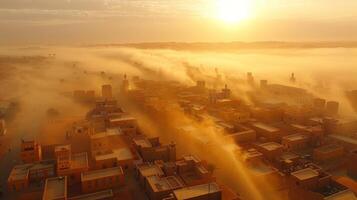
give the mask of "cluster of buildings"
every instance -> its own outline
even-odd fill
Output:
[[[288,191],[290,199],[312,199],[316,200],[335,199],[356,199],[356,181],[357,119],[345,119],[339,113],[339,102],[317,98],[306,90],[295,86],[296,78],[293,73],[290,79],[290,85],[268,84],[267,80],[260,81],[260,85],[256,84],[252,73],[248,73],[246,83],[251,88],[244,97],[234,96],[228,86],[223,84],[221,90],[208,88],[205,81],[199,80],[195,86],[185,86],[176,82],[143,80],[137,79],[132,81],[136,88],[128,91],[127,95],[132,101],[142,105],[145,112],[152,116],[157,116],[160,112],[164,116],[174,108],[182,111],[188,116],[199,123],[208,117],[214,122],[216,131],[223,132],[222,136],[234,141],[238,145],[237,158],[243,162],[252,176],[268,180],[276,191]],[[210,144],[209,137],[198,134],[199,130],[192,126],[184,125],[175,129],[182,134],[196,135],[191,138],[197,138],[197,144],[202,151]],[[344,181],[339,181],[341,177],[349,180],[349,185]],[[251,103],[246,103],[243,98],[249,98]],[[181,141],[184,147],[185,141]],[[178,188],[181,184],[175,184]]]
[[[136,185],[144,196],[139,199],[162,200],[187,200],[191,199],[238,200],[238,196],[224,185],[217,183],[215,178],[206,161],[192,155],[187,155],[177,158],[176,143],[163,144],[158,137],[150,137],[143,134],[138,125],[137,119],[121,109],[112,94],[112,89],[110,85],[103,85],[102,90],[102,97],[96,99],[95,104],[88,112],[84,120],[73,123],[63,135],[67,142],[44,147],[36,138],[25,138],[21,139],[20,156],[22,163],[13,167],[7,179],[7,188],[10,195],[20,195],[26,193],[40,193],[42,200],[73,199],[138,199],[138,194],[131,194],[136,192]],[[89,92],[75,92],[80,96]],[[125,77],[124,82],[128,81]]]

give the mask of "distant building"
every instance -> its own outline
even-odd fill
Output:
[[[84,193],[89,193],[112,188],[116,188],[124,185],[125,183],[124,173],[121,167],[113,167],[115,168],[110,168],[98,170],[90,171],[82,173],[81,177],[82,191]]]
[[[21,142],[21,149],[20,153],[21,159],[24,163],[31,163],[39,161],[42,159],[42,154],[41,145],[37,143],[34,139],[22,139]]]
[[[326,104],[326,114],[332,116],[334,116],[338,114],[339,107],[339,103],[335,101],[328,101]]]
[[[112,86],[110,85],[103,85],[102,88],[102,96],[103,98],[109,100],[107,99],[111,99],[113,98],[112,91]]]

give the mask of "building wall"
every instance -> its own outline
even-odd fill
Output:
[[[86,181],[82,181],[82,192],[85,193],[89,193],[107,189],[119,187],[125,185],[124,174],[122,174],[120,175],[108,177],[92,180]]]
[[[8,181],[8,190],[12,192],[23,190],[27,188],[29,183],[28,184],[28,179],[23,179],[25,180],[13,181]]]

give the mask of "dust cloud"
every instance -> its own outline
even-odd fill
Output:
[[[355,113],[345,95],[345,90],[354,90],[357,80],[354,76],[357,71],[357,49],[330,48],[322,49],[271,49],[216,51],[183,51],[163,49],[140,49],[120,47],[69,47],[46,46],[42,47],[4,47],[0,49],[0,100],[16,101],[19,105],[19,111],[14,120],[17,127],[21,127],[18,136],[36,135],[42,125],[49,120],[47,111],[52,108],[56,110],[62,118],[73,116],[84,116],[88,108],[70,98],[74,90],[94,90],[99,96],[101,84],[111,84],[117,96],[124,73],[130,77],[135,76],[145,79],[175,81],[188,86],[194,85],[197,80],[205,80],[208,86],[214,88],[220,88],[226,84],[232,89],[234,95],[251,104],[246,92],[251,89],[244,84],[247,72],[252,72],[258,85],[260,79],[266,79],[272,83],[290,84],[289,79],[291,73],[295,73],[297,80],[296,86],[304,88],[317,96],[340,102],[343,115],[355,117]],[[190,152],[198,155],[209,162],[214,164],[218,180],[226,183],[238,191],[251,191],[244,195],[249,199],[267,199],[261,195],[263,187],[250,175],[246,173],[246,167],[239,159],[239,148],[234,142],[223,139],[223,133],[217,130],[209,117],[201,122],[188,118],[180,108],[173,109],[168,114],[167,127],[177,127],[183,124],[189,124],[198,130],[196,136],[185,138],[178,138],[172,133],[172,129],[161,129],[155,120],[148,117],[138,109],[133,108],[129,101],[121,107],[130,107],[130,111],[137,117],[144,132],[150,135],[157,135],[167,141],[174,140],[186,140],[184,148],[178,144],[178,149],[182,154]],[[210,142],[201,146],[196,141],[204,136]],[[269,188],[269,183],[264,181],[265,188]],[[272,194],[271,199],[280,199]],[[220,82],[215,82],[219,76]]]

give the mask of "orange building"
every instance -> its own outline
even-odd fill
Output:
[[[42,153],[40,144],[38,144],[35,140],[31,139],[22,139],[20,156],[21,156],[22,161],[25,163],[31,163],[39,161],[42,159]]]
[[[115,168],[110,168],[104,169],[85,172],[81,175],[82,192],[87,193],[94,192],[107,189],[119,187],[124,185],[125,183],[125,179],[123,171],[121,167],[113,167]]]
[[[68,176],[68,185],[72,185],[76,183],[80,183],[81,179],[81,173],[84,172],[88,171],[89,168],[88,163],[88,157],[86,152],[74,154],[71,153],[71,146],[69,145],[61,145],[63,146],[59,146],[55,147],[55,154],[57,161],[57,175],[60,176]]]
[[[24,189],[28,187],[30,181],[40,181],[44,180],[49,177],[51,177],[55,175],[55,163],[52,161],[40,161],[42,162],[33,163],[29,164],[17,165],[13,167],[8,178],[8,187],[9,191],[16,191]]]

